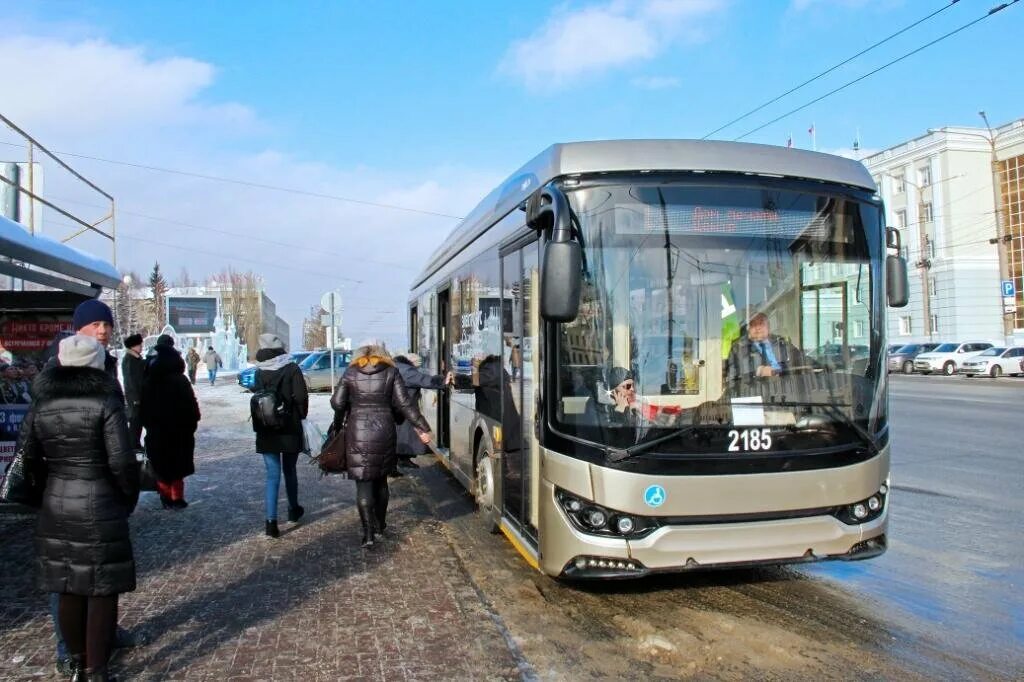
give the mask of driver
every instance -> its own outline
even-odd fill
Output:
[[[764,378],[782,375],[804,364],[803,357],[798,349],[781,336],[772,334],[768,317],[761,311],[750,317],[747,327],[747,334],[736,341],[731,348],[726,364],[725,370],[727,382],[731,383],[756,377]]]

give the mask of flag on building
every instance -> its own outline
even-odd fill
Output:
[[[787,145],[786,143],[787,148],[792,148],[793,144],[792,134],[790,134],[787,140]]]

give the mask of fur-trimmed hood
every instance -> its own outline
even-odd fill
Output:
[[[393,361],[389,358],[376,355],[370,355],[357,358],[350,364],[363,374],[375,374],[390,367],[394,367]]]
[[[107,397],[113,395],[124,398],[119,383],[105,371],[86,367],[66,367],[57,365],[43,370],[35,379],[32,388],[33,397],[37,401],[53,400],[63,398],[92,397]]]

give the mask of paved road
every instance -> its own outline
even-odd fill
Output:
[[[843,679],[870,677],[925,679],[1019,679],[1024,676],[1024,551],[1020,542],[1024,519],[1024,460],[1019,441],[1024,381],[894,376],[891,390],[894,439],[891,544],[888,553],[873,561],[670,576],[634,582],[587,586],[569,585],[540,576],[526,567],[505,541],[481,529],[465,496],[438,465],[417,480],[427,489],[468,570],[509,629],[520,651],[540,678],[583,679],[707,677],[730,679],[760,678]]]

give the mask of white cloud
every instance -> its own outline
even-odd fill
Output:
[[[0,38],[0,72],[19,74],[17,96],[5,96],[2,112],[50,148],[320,193],[462,216],[501,179],[491,172],[442,165],[414,171],[382,167],[341,167],[280,152],[263,141],[266,127],[246,103],[215,101],[210,94],[218,73],[214,65],[186,57],[151,57],[144,48],[75,36],[71,38],[22,36]],[[408,284],[457,221],[445,218],[151,171],[83,159],[67,158],[74,167],[118,199],[119,267],[145,275],[156,260],[172,278],[185,266],[199,280],[229,265],[262,273],[280,315],[291,323],[293,342],[300,342],[301,319],[322,292],[343,284],[346,295],[346,328],[351,336],[377,335],[403,344]],[[99,199],[50,163],[45,168],[45,194],[93,220],[102,215]],[[66,219],[47,209],[42,227],[50,236],[61,237],[74,230]],[[109,245],[89,236],[74,245],[109,258]],[[224,231],[234,235],[141,218],[135,212]],[[11,134],[1,134],[1,141],[13,141]],[[17,150],[4,146],[8,159]]]
[[[103,40],[85,39],[72,42],[47,37],[15,36],[0,39],[0,72],[18,75],[15,86],[9,88],[5,110],[22,120],[31,120],[36,128],[45,131],[56,128],[73,134],[124,132],[126,127],[207,123],[227,125],[236,130],[255,125],[255,117],[250,109],[240,104],[208,105],[199,100],[201,93],[213,83],[217,71],[211,64],[181,56],[150,60],[141,48],[115,45]]]
[[[695,43],[705,39],[705,30],[702,22],[725,6],[724,0],[644,0],[639,2],[614,1],[571,11],[566,5],[555,11],[538,31],[529,37],[515,42],[509,47],[499,65],[498,72],[516,79],[533,90],[551,90],[577,79],[590,77],[612,69],[652,59],[674,43]]]
[[[636,87],[648,90],[660,90],[677,88],[681,85],[681,81],[678,77],[655,76],[647,76],[643,77],[638,77],[633,79],[632,84]]]
[[[790,7],[791,11],[801,12],[812,8],[819,7],[826,9],[861,9],[870,6],[882,9],[887,9],[897,5],[902,4],[902,0],[792,0]]]

